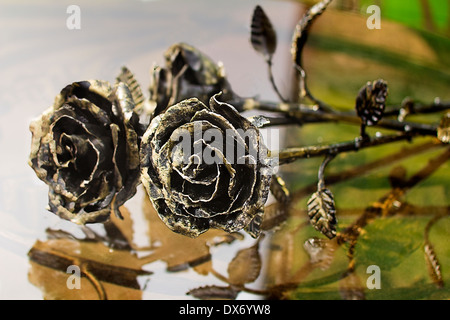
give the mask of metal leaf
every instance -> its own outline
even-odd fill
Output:
[[[200,287],[190,290],[187,294],[199,299],[207,300],[214,299],[221,299],[219,300],[227,299],[232,300],[236,299],[237,295],[239,291],[232,287],[224,287],[213,285],[209,286]]]
[[[228,265],[229,283],[233,285],[242,285],[246,283],[250,283],[256,280],[260,274],[261,268],[261,258],[259,254],[259,241],[254,246],[238,251],[236,255],[233,259]]]
[[[294,62],[297,66],[302,66],[302,54],[303,48],[307,40],[308,34],[311,26],[315,19],[323,13],[332,0],[324,0],[311,7],[305,14],[296,26],[292,40],[291,51],[292,58]]]
[[[388,95],[388,86],[386,81],[381,79],[371,82],[367,82],[367,84],[361,88],[358,95],[356,99],[356,111],[358,115],[361,119],[363,124],[368,126],[375,125],[383,117],[387,95]]]
[[[450,112],[447,112],[443,117],[437,129],[437,136],[440,141],[444,143],[450,143]]]
[[[309,200],[307,204],[308,211],[308,215],[312,224],[314,228],[322,233],[330,239],[334,238],[336,235],[336,229],[337,221],[335,215],[336,214],[334,198],[333,195],[329,189],[321,189],[314,193]]]
[[[332,193],[329,189],[325,188],[325,181],[324,174],[326,166],[333,160],[336,155],[334,154],[329,154],[324,160],[321,165],[318,172],[318,181],[317,192],[314,193],[308,201],[307,206],[310,221],[314,228],[324,234],[330,239],[334,238],[336,235],[336,229],[337,221],[335,215],[336,214],[334,198]]]
[[[251,36],[250,40],[252,45],[255,50],[263,55],[267,61],[270,61],[276,49],[277,40],[276,38],[276,34],[268,17],[265,13],[261,6],[257,5],[254,10],[251,22]]]
[[[444,284],[440,268],[440,264],[434,251],[434,249],[430,242],[426,242],[424,246],[424,249],[425,257],[430,275],[434,283],[440,288],[444,286]]]
[[[135,104],[135,112],[139,114],[142,110],[143,105],[144,101],[144,97],[140,86],[136,80],[133,74],[127,67],[123,66],[121,70],[121,73],[116,77],[116,81],[125,83],[129,89],[131,93],[133,100]]]
[[[145,260],[136,257],[131,250],[111,250],[111,246],[107,245],[101,237],[79,238],[63,230],[48,230],[48,241],[37,240],[29,251],[28,256],[31,268],[29,272],[29,279],[31,283],[42,291],[43,298],[60,300],[75,299],[124,299],[142,299],[142,293],[143,287],[142,276],[149,276],[154,273],[141,268],[146,264]],[[65,285],[68,271],[70,266],[78,266],[81,278],[81,290],[72,290]],[[112,219],[117,219],[111,214]]]
[[[276,200],[280,202],[281,203],[288,203],[290,199],[290,195],[289,191],[286,186],[284,180],[278,175],[273,175],[272,178],[270,188],[271,193],[272,193]]]
[[[265,214],[263,208],[256,213],[254,217],[251,221],[244,229],[251,237],[255,239],[259,237],[261,230],[261,226],[263,221],[264,215]]]

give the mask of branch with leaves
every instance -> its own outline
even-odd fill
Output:
[[[318,3],[310,8],[300,20],[295,29],[292,42],[291,54],[294,68],[297,72],[297,85],[299,89],[299,101],[288,101],[279,96],[273,77],[269,76],[270,81],[282,102],[259,101],[255,99],[242,99],[234,103],[244,110],[256,110],[265,111],[281,115],[281,117],[270,117],[261,127],[288,125],[303,125],[326,122],[340,122],[359,125],[361,134],[352,141],[333,143],[334,144],[290,148],[276,151],[280,165],[303,159],[314,157],[326,157],[319,171],[319,183],[317,192],[313,194],[308,204],[308,212],[314,227],[331,239],[335,236],[335,208],[332,191],[324,187],[324,168],[331,160],[340,154],[352,151],[356,152],[363,149],[400,141],[410,141],[419,136],[427,136],[436,137],[443,143],[447,143],[449,134],[448,123],[448,114],[444,116],[440,124],[436,125],[405,121],[406,116],[410,114],[440,112],[447,110],[450,104],[437,100],[429,105],[415,105],[413,101],[406,98],[400,107],[386,107],[386,101],[388,94],[388,83],[382,79],[367,82],[360,90],[355,99],[354,112],[341,112],[313,96],[307,86],[307,76],[303,66],[303,50],[307,42],[308,36],[313,24],[326,9],[332,1],[326,0]],[[259,5],[254,11],[252,19],[251,41],[255,50],[264,56],[269,65],[276,48],[276,36],[268,17]],[[387,135],[377,134],[371,138],[366,131],[366,127],[376,127],[396,131],[396,133]],[[306,97],[314,103],[309,105],[304,103]],[[390,116],[397,116],[397,119],[385,119]]]

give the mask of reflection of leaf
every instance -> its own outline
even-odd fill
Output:
[[[102,242],[107,246],[112,249],[126,250],[129,251],[138,247],[132,243],[133,237],[132,222],[129,211],[123,206],[119,208],[122,217],[124,217],[124,221],[112,214],[111,219],[102,224],[106,234],[102,236],[87,226],[82,226],[81,230],[84,234],[85,238],[79,238],[66,231],[62,230],[47,228],[46,233],[48,239],[69,239],[88,242]]]
[[[271,181],[270,190],[276,200],[282,203],[288,203],[290,199],[290,195],[289,191],[286,186],[284,180],[278,175],[273,175]]]
[[[305,250],[309,255],[311,264],[312,264],[318,267],[322,270],[328,269],[332,262],[334,257],[334,253],[336,248],[329,240],[313,237],[304,242],[303,246]]]
[[[264,218],[260,228],[263,230],[272,230],[280,225],[286,221],[289,215],[289,207],[285,204],[281,204],[277,202],[272,204],[265,207],[264,212]]]
[[[450,214],[448,211],[444,214],[439,214],[434,216],[427,224],[425,228],[424,235],[425,240],[424,249],[425,257],[428,269],[429,274],[434,283],[440,288],[444,287],[444,283],[441,271],[441,267],[433,246],[430,240],[429,236],[431,227],[435,224],[442,218]]]
[[[339,290],[341,297],[345,300],[365,300],[364,288],[359,278],[355,272],[351,271],[345,273],[339,282]]]
[[[308,206],[308,214],[310,218],[311,223],[314,227],[314,228],[322,233],[330,239],[334,238],[336,235],[336,227],[337,221],[335,215],[336,212],[335,207],[333,195],[329,189],[321,189],[314,193],[308,201],[307,208]]]
[[[179,271],[194,267],[196,271],[205,274],[209,272],[211,259],[211,255],[209,250],[210,246],[219,244],[217,239],[227,239],[230,241],[236,240],[237,236],[230,239],[227,235],[229,234],[224,231],[216,229],[211,229],[196,238],[190,238],[173,232],[160,220],[148,197],[144,197],[143,210],[145,217],[149,224],[149,237],[153,249],[150,255],[146,256],[145,259],[148,263],[159,260],[166,261],[168,271]]]
[[[387,95],[388,95],[388,87],[387,82],[382,79],[379,79],[372,82],[367,82],[360,90],[356,99],[355,107],[357,114],[361,119],[363,124],[371,126],[377,124],[379,120],[383,117]]]
[[[236,255],[233,259],[228,265],[229,283],[235,285],[240,285],[251,282],[255,281],[258,277],[260,273],[261,269],[261,259],[258,248],[258,242],[254,246],[238,251]]]
[[[191,295],[196,298],[201,299],[218,299],[222,300],[224,299],[235,300],[239,291],[230,286],[226,287],[212,285],[210,286],[206,286],[197,288],[190,290],[187,294]]]
[[[258,4],[254,10],[252,18],[251,27],[251,44],[255,50],[263,55],[267,61],[270,61],[276,49],[276,34],[268,17],[263,10]]]
[[[135,255],[128,251],[118,250],[112,250],[101,242],[91,241],[80,241],[62,238],[49,240],[44,242],[37,241],[28,253],[31,266],[29,276],[30,282],[42,289],[45,299],[96,299],[100,298],[117,299],[141,299],[140,285],[137,280],[138,276],[152,274],[140,268],[144,265]],[[70,290],[65,283],[71,274],[66,273],[67,268],[72,265],[78,267],[80,271],[81,290]]]
[[[364,231],[360,236],[355,248],[355,258],[357,264],[368,265],[378,265],[383,270],[388,270],[396,266],[422,245],[422,233],[423,227],[418,219],[408,218],[401,218],[391,217],[389,218],[381,218],[374,221],[365,227]]]
[[[389,181],[390,184],[392,188],[402,188],[405,184],[407,173],[406,168],[400,165],[391,169],[391,170],[388,177]]]

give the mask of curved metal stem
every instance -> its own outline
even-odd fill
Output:
[[[287,101],[281,94],[277,86],[276,85],[273,74],[272,65],[272,60],[266,60],[268,67],[268,71],[269,79],[274,90],[279,98],[282,102],[286,103]]]

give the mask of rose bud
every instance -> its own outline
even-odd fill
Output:
[[[254,237],[258,237],[263,216],[263,208],[268,196],[272,171],[272,164],[258,129],[248,120],[240,115],[232,105],[217,100],[216,94],[211,99],[208,107],[196,98],[186,99],[170,107],[163,113],[153,119],[142,139],[141,148],[141,179],[154,206],[163,222],[174,232],[193,237],[197,236],[211,228],[221,229],[231,233],[244,229]]]
[[[217,64],[204,54],[195,48],[185,43],[171,45],[164,55],[165,59],[165,68],[155,67],[151,73],[150,96],[150,101],[157,103],[152,117],[161,113],[170,106],[188,98],[196,97],[206,105],[213,95],[222,92],[222,99],[227,101],[236,98],[225,76],[223,65]]]
[[[140,175],[139,160],[139,151],[140,135],[143,131],[140,127],[137,115],[133,113],[134,103],[127,86],[120,82],[113,89],[108,82],[93,80],[73,83],[65,87],[55,99],[54,104],[39,117],[31,123],[32,143],[29,163],[39,178],[49,186],[49,210],[64,219],[80,224],[106,221],[112,211],[120,217],[118,208],[135,194]]]

